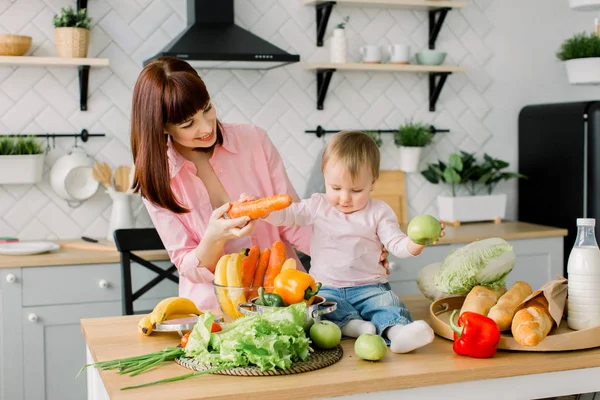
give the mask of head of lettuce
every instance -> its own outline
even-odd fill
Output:
[[[432,300],[436,300],[447,295],[454,295],[467,294],[474,286],[481,285],[489,287],[495,290],[505,285],[506,278],[514,267],[516,256],[511,245],[501,238],[491,238],[473,242],[453,251],[440,263],[423,268],[417,279],[417,285],[426,297]]]
[[[198,323],[194,326],[185,349],[185,357],[192,357],[202,364],[214,367],[234,367],[256,365],[262,370],[288,369],[293,362],[307,360],[310,352],[310,341],[307,337],[303,328],[306,316],[306,305],[303,301],[289,306],[267,311],[261,314],[247,315],[237,319],[231,323],[223,324],[221,331],[213,333],[211,329],[215,316],[208,312],[199,316]]]

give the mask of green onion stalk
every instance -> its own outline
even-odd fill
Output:
[[[117,374],[128,374],[131,376],[136,376],[153,368],[163,362],[173,360],[184,355],[184,349],[177,347],[168,347],[163,350],[138,356],[114,360],[98,362],[84,365],[76,376],[78,376],[88,367],[92,366],[99,369],[106,370],[117,370]]]
[[[79,376],[87,367],[93,367],[104,370],[117,370],[116,374],[128,374],[131,376],[135,376],[147,371],[164,362],[173,360],[184,355],[184,349],[179,347],[168,347],[163,350],[138,356],[114,360],[98,362],[84,365],[76,376]],[[139,388],[164,383],[172,382],[186,379],[190,377],[218,372],[230,367],[220,367],[202,371],[198,371],[174,377],[159,380],[132,386],[123,387],[121,390],[125,390]]]

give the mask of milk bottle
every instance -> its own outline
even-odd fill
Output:
[[[600,254],[595,235],[595,218],[577,218],[577,234],[574,246],[570,253],[567,266],[568,276],[568,325],[571,329],[580,330],[600,325]]]

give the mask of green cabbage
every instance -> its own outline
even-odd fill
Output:
[[[241,317],[228,324],[224,324],[221,332],[211,333],[211,329],[215,316],[210,313],[202,314],[191,333],[185,349],[186,357],[193,357],[201,363],[218,367],[232,367],[256,365],[263,370],[273,370],[277,367],[283,369],[288,369],[293,361],[307,360],[310,350],[310,342],[305,333],[303,326],[306,316],[306,304],[303,302],[283,308],[277,309],[260,314]]]
[[[442,298],[454,296],[450,294],[442,291],[437,288],[435,283],[441,267],[441,262],[436,262],[423,267],[419,272],[416,281],[417,287],[425,297],[432,301],[436,301]],[[462,295],[466,293],[458,293],[454,295]]]
[[[449,294],[467,293],[475,286],[480,285],[487,286],[495,290],[501,288],[505,283],[506,278],[514,267],[516,256],[511,245],[501,238],[490,238],[471,243],[452,252],[442,261],[439,272],[434,279],[436,289]]]

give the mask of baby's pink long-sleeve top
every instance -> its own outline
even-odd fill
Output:
[[[294,202],[290,207],[270,214],[265,220],[277,226],[312,226],[311,245],[311,263],[310,274],[325,286],[339,287],[349,287],[383,283],[389,282],[385,269],[379,262],[383,244],[390,253],[399,258],[415,257],[408,251],[407,246],[409,239],[400,229],[397,218],[390,206],[383,201],[371,198],[363,209],[350,214],[343,213],[329,204],[323,194],[313,194],[310,199]]]
[[[183,214],[176,214],[168,210],[156,206],[144,198],[144,202],[154,226],[163,242],[172,262],[177,266],[180,275],[179,296],[191,298],[201,310],[219,309],[212,284],[214,276],[209,270],[200,266],[194,251],[200,242],[207,227],[210,216],[213,211],[205,185],[197,175],[195,165],[178,153],[169,140],[167,147],[171,187],[176,198],[191,211]],[[264,130],[252,125],[242,124],[223,124],[223,145],[217,145],[210,160],[211,165],[227,193],[231,201],[236,201],[243,192],[258,197],[262,197],[285,193],[290,194],[296,202],[298,197],[288,177],[280,155]],[[228,240],[223,249],[224,254],[239,252],[243,248],[258,245],[260,249],[271,248],[274,241],[280,240],[285,242],[288,256],[296,259],[300,269],[303,269],[291,245],[306,254],[310,254],[310,227],[276,227],[259,219],[252,236]]]

